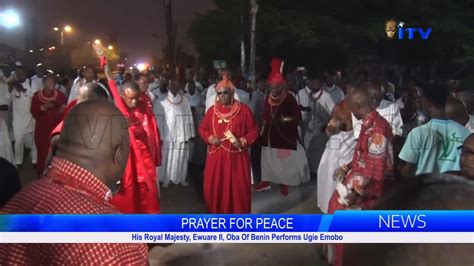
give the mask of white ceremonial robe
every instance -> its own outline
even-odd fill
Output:
[[[9,111],[0,111],[0,156],[8,161],[13,164],[15,164],[15,160],[10,137],[8,125]],[[10,105],[10,102],[8,94],[8,85],[0,79],[0,105]]]
[[[353,132],[351,131],[342,131],[330,137],[329,141],[328,141],[320,162],[317,173],[317,200],[318,206],[324,214],[328,212],[328,205],[333,193],[335,189],[336,183],[333,177],[335,170],[343,165],[352,161],[354,150],[356,143]]]
[[[30,154],[33,164],[36,164],[37,160],[37,152],[34,140],[34,136],[35,120],[30,112],[32,100],[34,93],[30,85],[30,81],[26,80],[22,85],[26,89],[26,93],[20,93],[14,89],[9,95],[12,102],[13,118],[13,131],[15,143],[15,160],[17,165],[22,164],[24,159],[24,147],[30,148]]]
[[[329,87],[325,86],[324,90],[330,95],[335,105],[342,101],[345,97],[343,90],[336,85],[331,86],[333,87]]]
[[[186,97],[179,92],[175,97],[169,92],[156,99],[153,109],[158,125],[163,144],[162,153],[162,165],[156,169],[160,182],[167,184],[170,182],[177,184],[185,182],[187,175],[188,168],[189,148],[188,141],[195,136],[194,124],[190,106]]]
[[[401,116],[399,107],[398,103],[393,103],[389,101],[383,99],[379,106],[376,110],[391,126],[393,135],[402,136],[403,134],[403,121]],[[359,137],[362,125],[362,120],[358,120],[352,113],[352,119],[354,131],[354,136],[357,140]]]
[[[215,104],[217,97],[216,89],[215,88],[215,84],[208,87],[208,88],[206,92],[205,106],[205,110],[206,114],[210,107],[211,107]],[[234,93],[234,99],[240,101],[240,97],[238,93]]]
[[[306,155],[303,146],[297,141],[297,150],[278,149],[267,147],[262,147],[261,166],[262,181],[272,182],[278,184],[283,184],[291,186],[297,186],[310,180],[310,174]]]
[[[309,168],[311,173],[317,173],[317,171],[321,157],[324,151],[328,137],[324,130],[325,127],[329,121],[331,113],[335,105],[329,94],[325,90],[321,90],[311,96],[315,98],[308,104],[311,109],[309,121],[306,130],[303,134],[304,145],[308,159]]]

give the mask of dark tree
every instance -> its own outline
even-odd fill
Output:
[[[410,66],[415,65],[429,68],[433,63],[440,67],[449,65],[454,59],[474,57],[474,1],[470,0],[453,1],[433,0],[350,0],[341,1],[321,0],[300,0],[296,1],[276,0],[258,0],[259,8],[257,19],[257,56],[261,62],[267,62],[271,56],[282,56],[290,65],[301,64],[316,69],[329,69],[347,66],[351,55],[374,55],[384,62]],[[240,18],[241,11],[240,0],[214,0],[217,9],[204,15],[200,15],[190,28],[189,35],[200,55],[199,62],[208,66],[213,59],[226,59],[234,65],[238,65],[239,56]],[[406,27],[431,27],[433,30],[428,40],[386,40],[384,33],[384,22],[389,18],[395,18],[406,23]],[[248,12],[244,15],[248,22]]]

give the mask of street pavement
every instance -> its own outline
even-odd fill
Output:
[[[319,253],[320,245],[314,244],[174,244],[166,247],[154,247],[149,254],[150,264],[160,266],[178,266],[193,265],[197,266],[218,265],[240,266],[247,265],[257,265],[262,266],[269,265],[328,265],[320,259]],[[312,180],[308,183],[298,187],[290,187],[290,193],[286,197],[280,194],[279,186],[273,186],[270,190],[252,193],[252,213],[259,214],[269,213],[273,214],[284,213],[298,214],[321,213],[316,203],[316,180]],[[205,213],[205,208],[202,202],[202,184],[201,169],[194,167],[190,167],[191,176],[188,181],[192,185],[185,187],[176,185],[161,189],[162,195],[162,213]]]

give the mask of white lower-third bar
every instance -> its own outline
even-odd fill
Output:
[[[251,232],[247,233],[243,232],[216,232],[214,233],[204,232],[93,232],[0,232],[0,243],[474,243],[474,232],[379,232],[369,232],[365,233],[361,232],[295,232],[291,233],[277,232],[272,233],[268,232]]]

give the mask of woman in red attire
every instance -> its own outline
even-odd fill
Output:
[[[40,177],[45,168],[45,164],[48,153],[49,152],[50,140],[49,136],[57,124],[67,102],[67,97],[56,89],[56,76],[50,75],[44,78],[44,88],[34,94],[30,110],[36,121],[34,135],[38,153],[37,170],[38,177]]]
[[[257,138],[258,134],[258,130],[251,111],[246,105],[234,100],[233,94],[235,88],[228,78],[226,76],[216,87],[218,97],[216,104],[208,110],[199,128],[199,133],[202,138],[208,145],[208,156],[206,162],[204,173],[204,197],[208,212],[215,214],[238,214],[251,212],[251,188],[250,161],[248,148]]]

